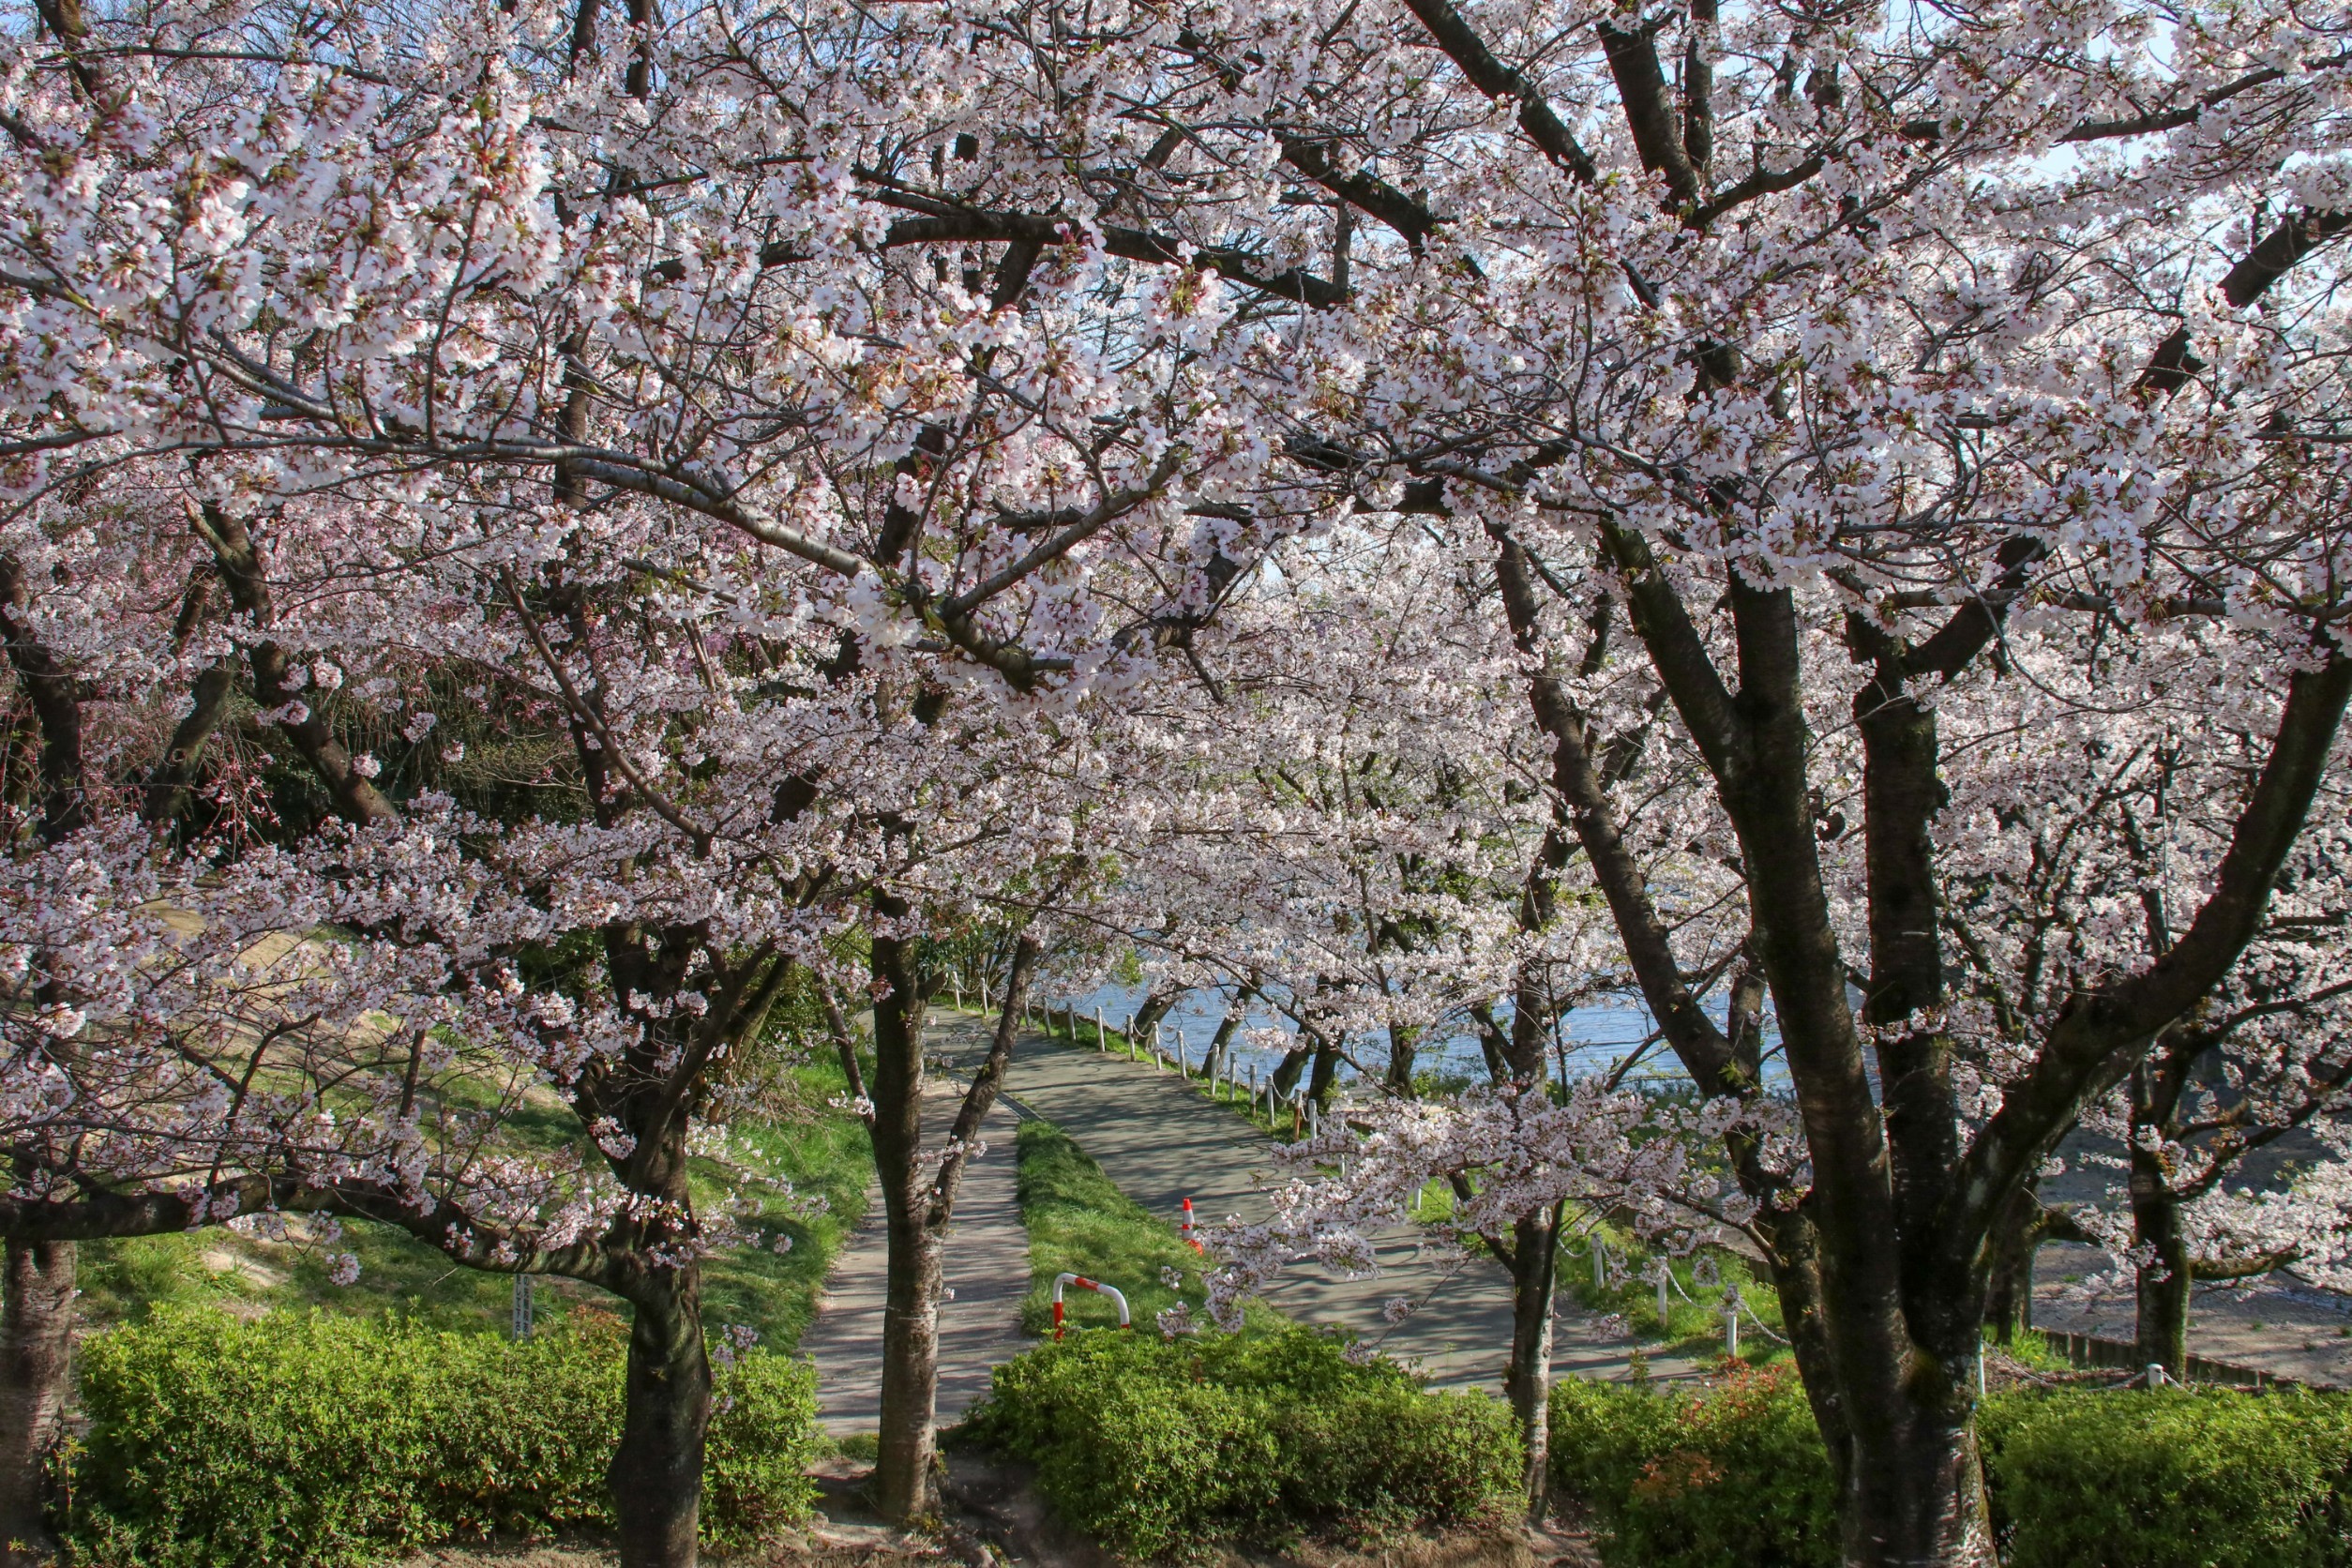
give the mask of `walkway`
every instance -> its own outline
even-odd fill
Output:
[[[1027,1348],[1018,1319],[1029,1279],[1027,1242],[1016,1198],[1015,1136],[1018,1119],[1044,1118],[1067,1132],[1134,1201],[1174,1225],[1188,1196],[1199,1223],[1266,1217],[1272,1205],[1261,1187],[1274,1176],[1274,1140],[1174,1074],[1024,1031],[1018,1039],[1009,1087],[984,1127],[988,1152],[967,1166],[948,1239],[945,1272],[953,1298],[942,1304],[938,1416],[950,1422],[988,1391],[990,1369]],[[1296,1321],[1345,1324],[1444,1388],[1499,1388],[1510,1340],[1508,1277],[1487,1259],[1443,1262],[1423,1248],[1414,1230],[1403,1227],[1374,1238],[1379,1274],[1351,1281],[1310,1261],[1288,1269],[1267,1300]],[[846,1241],[800,1349],[820,1366],[820,1418],[834,1432],[872,1431],[878,1421],[886,1242],[878,1190],[870,1194],[866,1218]],[[934,1011],[925,1114],[927,1140],[941,1138],[958,1107],[969,1072],[985,1056],[990,1026],[973,1015]],[[1605,1332],[1597,1316],[1564,1302],[1555,1321],[1555,1376],[1622,1377],[1638,1341]],[[1684,1359],[1652,1356],[1652,1377],[1693,1378],[1701,1369]],[[1395,1329],[1383,1322],[1383,1304],[1401,1293],[1417,1304],[1413,1314]]]
[[[1203,1224],[1235,1216],[1262,1220],[1272,1210],[1261,1185],[1274,1176],[1274,1140],[1174,1074],[1025,1031],[1018,1040],[1010,1083],[1014,1100],[1068,1133],[1132,1199],[1173,1225],[1187,1196]],[[1443,1263],[1425,1251],[1410,1227],[1376,1236],[1377,1276],[1348,1280],[1315,1263],[1294,1265],[1268,1296],[1270,1303],[1299,1321],[1344,1323],[1396,1358],[1417,1365],[1437,1387],[1499,1387],[1509,1351],[1511,1314],[1507,1275],[1488,1259]],[[1603,1333],[1595,1316],[1563,1304],[1554,1329],[1556,1375],[1621,1376],[1637,1341]],[[974,1016],[937,1013],[934,1048],[962,1067],[976,1063],[986,1050],[986,1026]],[[1411,1318],[1391,1330],[1382,1319],[1383,1304],[1401,1293],[1418,1304]],[[1654,1377],[1695,1376],[1696,1366],[1671,1358],[1652,1361]]]

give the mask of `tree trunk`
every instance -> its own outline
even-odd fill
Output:
[[[702,1334],[699,1264],[689,1261],[679,1268],[653,1272],[628,1292],[634,1310],[627,1361],[623,1436],[608,1473],[619,1524],[618,1536],[622,1568],[694,1568],[698,1551],[699,1513],[706,1433],[711,1411],[712,1380]]]
[[[1557,1204],[1549,1212],[1521,1219],[1515,1225],[1512,1259],[1514,1324],[1511,1359],[1506,1378],[1507,1392],[1523,1443],[1523,1496],[1530,1523],[1541,1525],[1546,1514],[1549,1490],[1548,1461],[1548,1406],[1551,1389],[1553,1308],[1557,1271],[1557,1244],[1560,1212]]]
[[[46,1560],[52,1545],[44,1518],[44,1464],[70,1395],[77,1248],[73,1242],[9,1243],[6,1245],[5,1303],[0,1304],[0,1553],[9,1561]],[[42,842],[59,845],[88,824],[80,690],[67,667],[28,630],[29,588],[15,558],[0,555],[0,636],[38,720],[42,741],[39,766],[43,795]],[[36,992],[43,1003],[62,1001],[53,978]]]
[[[1213,1082],[1226,1067],[1233,1041],[1245,1024],[1247,1007],[1256,995],[1254,988],[1244,988],[1236,993],[1214,1035],[1203,1062],[1201,1077]]]
[[[2140,1364],[2161,1364],[2168,1375],[2178,1379],[2185,1371],[2187,1333],[2193,1274],[2187,1244],[2179,1224],[2179,1202],[2168,1186],[2155,1153],[2134,1146],[2131,1152],[2130,1194],[2137,1249],[2146,1259],[2135,1270],[2135,1342]]]
[[[1419,1029],[1390,1025],[1390,1050],[1385,1087],[1394,1097],[1410,1100],[1414,1097],[1414,1076]]]
[[[2043,1214],[2033,1187],[2023,1187],[2000,1213],[1988,1244],[1990,1258],[1985,1324],[1995,1344],[2011,1345],[2018,1329],[2031,1327],[2031,1298],[2035,1255],[2044,1237]]]
[[[1178,998],[1178,992],[1162,993],[1154,991],[1148,994],[1130,1020],[1125,1033],[1132,1046],[1145,1048],[1150,1045],[1153,1032],[1171,1010]]]
[[[1915,1407],[1896,1418],[1887,1440],[1864,1443],[1847,1470],[1841,1511],[1843,1560],[1847,1568],[1997,1568],[1980,1454],[1971,1422],[1965,1416],[1956,1423]]]
[[[69,1393],[77,1247],[72,1242],[8,1243],[6,1247],[6,1305],[0,1316],[0,1536],[8,1545],[8,1562],[46,1561],[53,1544],[45,1519],[43,1474],[47,1455],[57,1437]]]
[[[877,935],[872,943],[871,969],[882,995],[875,1002],[871,1138],[885,1215],[887,1264],[878,1460],[874,1484],[882,1515],[896,1523],[913,1523],[930,1513],[937,1358],[937,1303],[942,1282],[941,1239],[927,1225],[929,1184],[922,1180],[922,1104],[925,1087],[924,1013],[906,943],[895,937]],[[877,912],[888,919],[904,918],[907,907],[893,897],[877,897]],[[1008,980],[1000,1025],[1018,1017],[1018,988]]]
[[[916,1524],[936,1511],[931,1481],[934,1467],[938,1337],[937,1312],[942,1284],[943,1237],[923,1222],[919,1207],[912,1215],[890,1215],[878,1457],[874,1482],[877,1508],[886,1519],[902,1524]]]
[[[1274,1092],[1279,1096],[1287,1097],[1294,1091],[1315,1053],[1313,1047],[1294,1047],[1288,1050],[1270,1077]]]
[[[1319,1044],[1313,1057],[1313,1069],[1308,1087],[1308,1096],[1317,1106],[1327,1109],[1335,1081],[1341,1053],[1336,1044]]]

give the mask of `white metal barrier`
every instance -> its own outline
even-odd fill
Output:
[[[1065,1273],[1056,1275],[1051,1295],[1053,1336],[1058,1341],[1063,1335],[1064,1321],[1064,1288],[1069,1285],[1109,1297],[1116,1308],[1120,1329],[1132,1329],[1128,1304],[1123,1292],[1111,1286],[1073,1273]]]

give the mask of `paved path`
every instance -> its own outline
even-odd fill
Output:
[[[1066,1131],[1132,1199],[1173,1225],[1187,1196],[1200,1222],[1263,1218],[1272,1207],[1260,1185],[1274,1175],[1273,1139],[1175,1074],[1026,1032],[1018,1040],[1009,1088],[1018,1104]],[[1489,1259],[1440,1263],[1406,1227],[1375,1238],[1380,1274],[1367,1279],[1347,1280],[1314,1263],[1294,1265],[1268,1296],[1271,1304],[1301,1322],[1343,1322],[1401,1360],[1416,1364],[1437,1387],[1499,1387],[1509,1351],[1511,1316],[1508,1276]],[[1621,1375],[1636,1341],[1600,1334],[1592,1315],[1564,1304],[1556,1324],[1556,1375]],[[959,1065],[978,1062],[987,1037],[979,1019],[941,1011],[934,1048]],[[1403,1325],[1390,1330],[1381,1319],[1383,1303],[1401,1293],[1419,1304]],[[1659,1359],[1651,1371],[1661,1377],[1696,1374],[1695,1365]]]
[[[944,1274],[953,1298],[941,1303],[938,1412],[942,1423],[953,1419],[988,1391],[990,1368],[1028,1348],[1018,1330],[1019,1308],[1030,1283],[1027,1241],[1015,1193],[1015,1115],[1001,1103],[983,1126],[987,1153],[967,1164],[947,1239]],[[815,1359],[820,1371],[820,1418],[830,1431],[873,1431],[878,1424],[887,1240],[878,1184],[869,1187],[866,1216],[844,1243],[798,1349]],[[962,1100],[963,1085],[933,1075],[927,1084],[924,1115],[927,1144],[942,1140]]]
[[[1274,1173],[1274,1140],[1174,1074],[1025,1031],[1018,1039],[1009,1089],[985,1125],[988,1153],[967,1167],[948,1240],[945,1272],[954,1297],[941,1305],[940,1419],[951,1420],[987,1392],[990,1368],[1027,1348],[1018,1319],[1029,1279],[1027,1239],[1018,1210],[1014,1146],[1018,1120],[1041,1117],[1067,1132],[1134,1201],[1174,1225],[1188,1196],[1200,1222],[1265,1217],[1272,1206],[1261,1187]],[[1488,1259],[1445,1262],[1425,1252],[1410,1228],[1376,1237],[1377,1276],[1349,1281],[1310,1261],[1289,1268],[1267,1299],[1298,1321],[1344,1323],[1446,1388],[1499,1387],[1510,1339],[1508,1276]],[[821,1418],[831,1431],[871,1431],[877,1424],[886,1244],[878,1189],[870,1192],[866,1218],[846,1241],[799,1349],[818,1361]],[[969,1071],[986,1053],[989,1027],[973,1015],[936,1010],[930,1045],[934,1067],[926,1098],[927,1140],[941,1138],[958,1106]],[[1602,1333],[1595,1316],[1564,1303],[1556,1320],[1555,1375],[1622,1377],[1637,1340]],[[1412,1316],[1393,1330],[1382,1319],[1383,1303],[1401,1293],[1418,1304]],[[1678,1358],[1656,1357],[1651,1370],[1658,1378],[1695,1377],[1699,1368]]]

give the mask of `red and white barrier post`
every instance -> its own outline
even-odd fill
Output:
[[[1193,1202],[1188,1197],[1182,1200],[1182,1220],[1179,1231],[1182,1239],[1197,1252],[1205,1254],[1205,1249],[1195,1236],[1195,1223]]]
[[[1111,1286],[1073,1273],[1062,1273],[1055,1277],[1051,1294],[1053,1338],[1062,1339],[1064,1323],[1064,1288],[1071,1285],[1109,1297],[1116,1309],[1120,1328],[1126,1330],[1132,1327],[1127,1302],[1123,1292]]]

